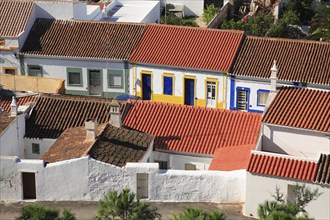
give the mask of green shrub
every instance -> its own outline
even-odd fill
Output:
[[[198,208],[186,208],[183,212],[177,215],[172,215],[174,216],[170,219],[173,220],[225,220],[226,218],[225,214],[216,210],[214,210],[210,212],[208,212]]]
[[[215,7],[214,4],[210,4],[212,5],[207,5],[206,9],[203,10],[202,18],[204,22],[206,22],[208,25],[210,21],[220,12],[220,8]]]
[[[21,211],[21,216],[16,219],[19,220],[75,220],[75,216],[69,211],[71,210],[65,209],[63,211],[62,216],[59,216],[60,210],[56,208],[52,208],[41,206],[43,205],[35,204],[24,206]]]

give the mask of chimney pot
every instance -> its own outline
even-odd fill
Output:
[[[85,123],[86,135],[86,140],[89,141],[95,140],[97,135],[97,130],[98,124],[96,119],[87,119]]]
[[[271,70],[271,78],[270,76],[271,83],[271,91],[276,91],[277,83],[277,75],[278,69],[276,64],[276,60],[275,59],[272,67]]]
[[[113,125],[111,126],[117,127],[121,127],[122,125],[120,110],[120,105],[118,101],[116,100],[112,100],[112,102],[110,104],[110,115],[111,113],[110,119],[110,123]]]
[[[17,116],[18,112],[17,103],[15,96],[12,96],[12,101],[10,107],[11,105],[11,116]]]

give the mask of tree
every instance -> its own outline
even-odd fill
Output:
[[[298,15],[298,17],[301,23],[304,24],[308,24],[313,16],[314,15],[314,11],[312,7],[313,0],[290,0],[288,4],[287,5],[286,10],[292,11],[293,12]]]
[[[317,40],[321,39],[326,41],[330,41],[330,5],[321,4],[316,8],[316,13],[315,15],[312,19],[311,25],[309,31],[309,39],[316,40]]]
[[[226,218],[225,214],[222,212],[221,212],[214,210],[210,212],[207,212],[201,209],[195,208],[186,208],[183,212],[177,215],[173,215],[172,220],[225,220]]]
[[[202,19],[202,20],[208,24],[209,24],[210,21],[220,12],[220,8],[215,7],[214,4],[210,4],[212,5],[207,5],[206,9],[203,10]]]
[[[74,214],[71,213],[69,209],[64,209],[62,215],[63,216],[59,216],[60,210],[56,208],[50,208],[37,204],[33,204],[22,207],[21,216],[16,219],[19,220],[74,220],[76,219],[74,215]]]
[[[275,193],[271,196],[276,200],[270,201],[266,201],[258,205],[258,215],[261,220],[304,220],[311,219],[305,210],[305,206],[313,200],[315,200],[322,194],[318,192],[318,189],[311,189],[305,186],[305,184],[301,185],[296,184],[293,188],[293,193],[295,200],[294,202],[284,202],[283,195],[277,186]],[[303,216],[297,216],[301,213],[303,213]]]
[[[107,194],[99,202],[97,213],[95,220],[113,220],[117,219],[124,220],[138,220],[142,219],[147,220],[153,220],[161,217],[159,213],[158,213],[156,208],[150,206],[150,204],[141,202],[137,199],[135,201],[135,194],[128,189],[124,189],[119,195],[116,191],[111,191]]]

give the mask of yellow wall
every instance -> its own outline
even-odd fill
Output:
[[[9,74],[0,74],[0,83],[5,87],[3,88],[12,90],[21,91],[30,91],[44,93],[52,93],[63,94],[65,90],[64,87],[64,80],[60,79],[45,78],[39,77],[11,75]]]

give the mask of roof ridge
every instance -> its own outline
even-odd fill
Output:
[[[290,159],[302,161],[306,161],[314,163],[318,163],[319,157],[316,159],[300,157],[291,155],[280,154],[278,153],[268,152],[255,150],[251,150],[251,156],[252,154],[257,155],[262,155],[270,157],[274,157],[286,159]]]
[[[43,18],[38,18],[35,20],[46,21],[44,20],[53,21],[58,23],[62,22],[71,23],[84,23],[89,24],[87,23],[104,24],[112,25],[110,24],[117,25],[128,25],[141,26],[145,26],[146,24],[146,23],[128,22],[119,22],[105,21],[99,20],[101,21],[93,20],[85,20],[67,19],[61,19]]]
[[[192,29],[204,31],[219,32],[228,32],[244,34],[246,32],[241,30],[226,29],[222,29],[206,28],[200,27],[184,26],[178,25],[164,24],[148,23],[147,26],[165,27],[172,28],[188,29]]]
[[[330,45],[330,43],[325,41],[319,41],[304,39],[299,39],[283,38],[268,37],[254,36],[249,36],[251,35],[247,36],[247,39],[257,39],[262,40],[279,41],[295,42],[308,43],[325,44],[326,44]]]

